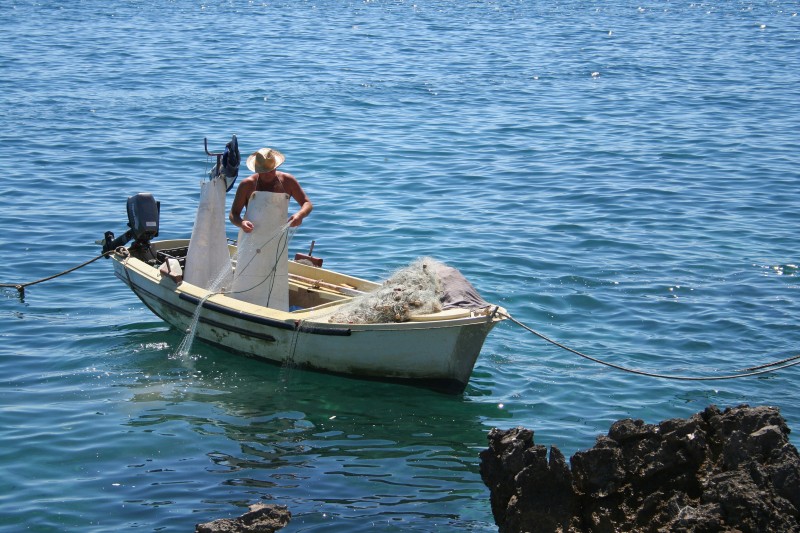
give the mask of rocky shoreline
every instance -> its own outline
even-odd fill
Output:
[[[627,532],[800,532],[800,455],[788,439],[790,430],[777,408],[740,406],[722,411],[713,405],[687,419],[671,419],[653,425],[629,418],[613,423],[607,435],[598,436],[594,448],[574,454],[568,462],[558,448],[534,444],[534,431],[520,427],[507,430],[494,429],[488,434],[489,448],[480,453],[480,475],[490,490],[490,504],[499,533],[578,532],[606,533]],[[240,517],[198,524],[195,533],[274,532],[288,525],[292,515],[285,506],[256,504]]]
[[[489,448],[481,453],[481,477],[490,490],[492,511],[500,533],[531,532],[623,532],[646,531],[695,532],[738,531],[743,532],[800,531],[800,456],[788,439],[790,431],[777,408],[741,406],[722,410],[711,406],[687,419],[670,419],[654,425],[631,419],[620,420],[612,425],[607,435],[598,437],[594,447],[574,454],[568,465],[564,455],[552,445],[548,456],[546,446],[534,444],[534,432],[528,429],[492,430],[489,435]]]

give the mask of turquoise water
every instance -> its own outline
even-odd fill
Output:
[[[519,321],[575,349],[611,362],[652,372],[699,376],[719,375],[800,353],[800,192],[800,3],[793,1],[678,2],[384,1],[343,2],[129,1],[36,2],[10,0],[0,3],[0,159],[5,167],[0,185],[0,283],[26,282],[57,273],[100,254],[95,239],[125,230],[127,196],[150,191],[161,203],[161,237],[186,237],[191,230],[200,182],[211,163],[203,154],[203,137],[217,150],[235,133],[245,154],[265,145],[278,147],[316,205],[294,239],[290,252],[306,251],[311,240],[327,266],[377,281],[424,254],[458,267],[488,300],[504,305]],[[476,458],[491,427],[530,426],[538,443],[558,445],[567,455],[586,448],[618,418],[635,417],[651,422],[693,414],[709,405],[777,405],[795,432],[800,431],[799,366],[759,377],[726,381],[666,381],[628,374],[581,359],[506,322],[488,338],[466,393],[454,397],[398,385],[363,382],[263,364],[194,343],[190,358],[173,356],[184,336],[158,320],[115,277],[104,259],[61,278],[30,287],[21,302],[13,289],[0,293],[0,531],[191,531],[196,523],[240,514],[257,500],[288,505],[295,517],[285,531],[496,531]]]

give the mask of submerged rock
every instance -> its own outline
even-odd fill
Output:
[[[700,532],[725,531],[757,532],[768,531],[800,531],[800,457],[796,448],[788,442],[789,429],[777,408],[743,406],[721,410],[711,406],[687,419],[670,419],[653,426],[638,420],[625,419],[614,423],[606,436],[599,436],[593,449],[577,452],[571,459],[569,468],[560,450],[551,445],[549,459],[545,446],[534,444],[532,431],[521,427],[504,431],[493,429],[489,435],[489,448],[481,453],[481,477],[490,490],[492,511],[500,533],[527,532],[617,532],[640,531]]]
[[[291,515],[286,506],[276,505],[255,504],[250,506],[248,512],[234,519],[221,519],[196,525],[196,533],[273,533],[286,526],[291,519]]]

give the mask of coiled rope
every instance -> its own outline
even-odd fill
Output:
[[[634,374],[656,378],[687,381],[704,381],[734,379],[758,375],[785,369],[800,364],[800,354],[780,360],[744,369],[731,374],[718,376],[693,376],[669,375],[644,371],[626,367],[612,363],[587,355],[554,340],[538,332],[507,314],[501,312],[497,315],[507,319],[540,338],[560,348],[593,362],[619,370]]]
[[[83,263],[62,272],[37,280],[25,283],[0,283],[0,287],[16,288],[20,298],[24,298],[24,292],[26,287],[54,279],[72,272],[88,265],[114,252],[114,250],[109,250]]]

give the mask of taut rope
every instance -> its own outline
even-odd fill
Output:
[[[777,361],[745,369],[732,374],[717,376],[701,376],[697,377],[689,376],[659,374],[625,367],[589,356],[554,340],[536,331],[507,314],[499,312],[499,315],[507,319],[540,338],[558,347],[591,361],[619,370],[639,375],[657,378],[688,381],[704,381],[734,379],[758,375],[783,369],[800,364],[800,354]]]
[[[65,275],[88,265],[97,260],[115,252],[114,250],[109,250],[83,263],[62,272],[34,281],[23,283],[0,283],[0,287],[8,287],[17,289],[20,298],[24,298],[24,291],[26,287],[47,281]]]

